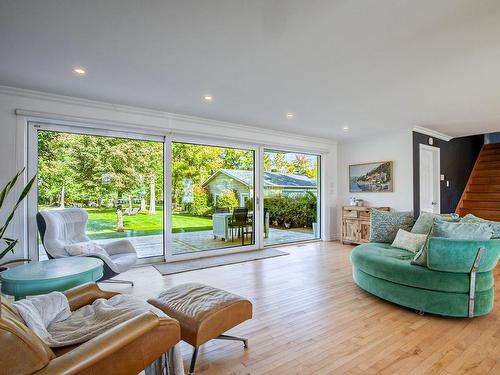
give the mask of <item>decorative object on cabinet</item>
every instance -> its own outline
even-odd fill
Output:
[[[347,243],[361,244],[369,241],[370,231],[370,210],[373,208],[384,211],[390,211],[390,207],[370,207],[348,206],[344,206],[342,210],[342,236],[341,240],[342,244]]]

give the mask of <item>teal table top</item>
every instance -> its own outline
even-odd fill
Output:
[[[53,291],[63,291],[88,282],[97,282],[103,275],[103,261],[99,259],[90,257],[69,257],[65,258],[54,259],[31,263],[15,267],[0,273],[2,292],[6,294],[13,295],[18,299],[29,295],[44,294]]]
[[[90,271],[103,266],[102,260],[96,258],[84,257],[70,257],[66,258],[63,258],[34,262],[16,267],[10,269],[0,274],[1,281],[7,281],[24,282],[29,283],[34,281],[54,279],[63,278]]]

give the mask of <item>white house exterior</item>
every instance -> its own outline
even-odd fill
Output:
[[[254,184],[254,174],[252,170],[219,169],[203,182],[202,186],[207,188],[214,197],[214,205],[217,201],[217,196],[222,194],[227,191],[236,191],[240,202],[240,206],[245,206],[246,200],[250,199]],[[264,195],[269,196],[274,194],[297,195],[302,195],[309,191],[316,195],[317,191],[317,180],[302,175],[273,172],[264,172]]]

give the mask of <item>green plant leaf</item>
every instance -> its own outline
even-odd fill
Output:
[[[36,180],[36,175],[29,180],[27,184],[24,188],[10,214],[7,218],[4,225],[0,229],[0,238],[2,238],[10,222],[14,216],[15,212],[20,204],[28,194],[30,191]]]
[[[16,174],[13,179],[8,182],[0,194],[0,208],[2,207],[5,200],[7,196],[16,183],[21,174],[23,173],[24,169],[24,168]]]
[[[13,251],[11,252],[14,253],[14,248],[18,242],[18,240],[9,239],[7,238],[2,239],[8,244],[7,248],[1,251],[0,254],[0,259],[2,259],[9,251]]]

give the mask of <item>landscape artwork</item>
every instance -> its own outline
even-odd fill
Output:
[[[350,192],[393,192],[393,161],[383,161],[381,162],[376,162],[350,165],[349,170]]]

